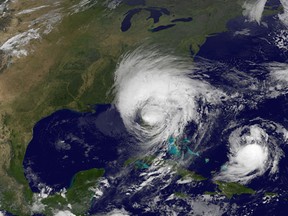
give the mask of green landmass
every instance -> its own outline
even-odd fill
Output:
[[[266,5],[263,12],[263,16],[267,16],[274,15],[281,13],[282,13],[283,9],[283,7],[284,6],[280,5],[276,8],[275,8],[272,6],[270,6]]]
[[[95,192],[93,190],[98,183],[98,179],[104,175],[105,169],[93,169],[87,170],[79,172],[74,176],[71,185],[67,190],[64,197],[60,195],[62,194],[57,194],[50,196],[46,198],[41,201],[46,206],[45,212],[47,215],[51,215],[54,209],[63,210],[68,209],[67,205],[70,204],[72,208],[72,213],[79,215],[83,215],[89,208],[91,204],[91,200]]]
[[[142,158],[137,158],[133,157],[128,159],[124,162],[124,167],[128,166],[132,164],[133,164],[136,169],[145,169],[149,168],[152,164],[154,160],[156,157],[153,155],[150,155],[146,156]]]
[[[248,194],[255,194],[255,191],[252,189],[244,186],[238,183],[234,182],[227,182],[215,181],[215,183],[218,187],[218,188],[222,194],[226,196],[226,197],[230,199],[231,198],[235,195]]]
[[[127,159],[124,163],[124,167],[128,166],[134,163],[139,159],[137,158],[132,157],[132,158]]]
[[[189,195],[185,193],[181,192],[174,192],[174,195],[177,197],[184,199],[188,197],[189,197]]]
[[[147,0],[147,6],[165,7],[171,11],[171,16],[161,16],[159,25],[169,23],[171,19],[181,17],[193,17],[193,21],[188,23],[179,23],[173,28],[155,33],[148,31],[153,25],[152,20],[144,21],[147,17],[147,13],[141,13],[132,19],[133,24],[130,30],[124,33],[119,30],[126,11],[135,7],[123,4],[114,10],[109,10],[103,5],[105,0],[99,0],[95,6],[85,11],[64,17],[60,24],[48,35],[43,35],[41,41],[32,43],[34,52],[22,59],[17,60],[2,71],[0,79],[7,80],[7,87],[1,87],[8,99],[0,102],[0,113],[6,116],[3,124],[11,132],[7,140],[1,146],[3,154],[0,160],[0,202],[2,208],[16,215],[30,215],[30,208],[33,202],[33,194],[24,175],[22,164],[27,146],[32,137],[32,129],[39,120],[57,110],[67,108],[79,111],[90,111],[90,104],[112,103],[113,94],[107,94],[113,83],[113,74],[120,56],[124,53],[144,43],[151,45],[158,45],[166,50],[170,49],[178,55],[189,57],[190,53],[190,45],[194,53],[198,52],[200,47],[209,35],[226,30],[227,21],[241,14],[242,10],[240,3],[236,1],[220,0],[190,1],[182,1],[180,5],[178,0]],[[59,206],[67,202],[59,194],[53,198],[49,197],[44,202],[50,207]],[[73,203],[72,195],[82,196],[89,183],[85,187],[80,187],[76,190],[70,189],[67,193],[67,199]],[[199,181],[206,179],[188,170],[182,170],[178,172],[182,177],[187,176]],[[68,1],[63,0],[63,11],[80,0]],[[81,213],[83,207],[77,207]],[[149,165],[148,161],[143,162]]]
[[[186,169],[180,168],[177,169],[177,173],[180,177],[181,175],[181,178],[185,179],[186,178],[190,178],[196,181],[201,181],[206,180],[206,178],[192,171]]]
[[[217,195],[218,193],[214,191],[215,192],[209,191],[205,191],[204,194],[207,195]]]
[[[267,196],[278,196],[278,193],[270,192],[265,192],[264,195]]]

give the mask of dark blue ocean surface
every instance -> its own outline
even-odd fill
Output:
[[[35,126],[33,132],[33,137],[27,148],[23,164],[25,171],[26,178],[28,179],[31,189],[35,192],[39,192],[38,184],[42,183],[53,188],[56,191],[64,187],[68,187],[73,177],[77,172],[93,168],[105,168],[106,172],[115,168],[117,170],[117,163],[121,163],[125,158],[125,152],[121,150],[121,145],[124,139],[126,147],[128,142],[127,133],[119,114],[114,108],[109,105],[98,105],[95,112],[81,113],[69,110],[60,110],[41,120]],[[119,151],[121,151],[121,155],[119,157]]]
[[[243,18],[238,18],[228,23],[228,31],[208,37],[206,41],[195,57],[195,63],[205,64],[205,70],[194,72],[217,88],[231,95],[236,92],[244,96],[240,99],[225,101],[217,108],[220,113],[213,122],[208,122],[212,127],[203,135],[197,124],[190,123],[185,130],[185,135],[190,138],[200,139],[199,155],[196,149],[191,148],[194,152],[193,158],[185,168],[203,175],[207,180],[185,184],[176,183],[181,178],[177,173],[173,176],[164,176],[149,185],[136,190],[142,182],[142,174],[146,169],[136,169],[133,165],[123,168],[123,162],[127,159],[138,155],[129,152],[135,143],[126,130],[118,112],[112,105],[98,105],[95,112],[81,113],[69,110],[60,110],[36,123],[33,133],[33,138],[28,146],[23,165],[25,169],[25,174],[33,191],[39,192],[38,184],[43,183],[57,190],[68,187],[73,177],[77,172],[92,168],[104,168],[110,185],[104,192],[102,198],[94,199],[90,213],[107,212],[115,208],[124,209],[134,215],[159,215],[159,205],[180,206],[182,215],[188,215],[196,205],[187,202],[183,199],[168,199],[175,192],[185,193],[187,196],[198,199],[207,191],[219,191],[213,180],[214,175],[221,170],[221,166],[228,161],[229,149],[229,137],[233,131],[239,127],[256,124],[264,127],[269,135],[278,137],[273,124],[278,124],[288,128],[288,98],[286,94],[270,99],[264,98],[252,107],[256,94],[262,94],[261,89],[251,90],[247,86],[253,84],[253,80],[264,82],[270,74],[264,64],[272,62],[287,62],[287,53],[276,46],[272,41],[272,35],[277,31],[280,24],[275,16],[268,16],[263,19],[271,27],[245,22]],[[213,204],[233,206],[223,215],[285,215],[287,211],[288,183],[288,157],[282,157],[279,163],[279,173],[272,175],[267,172],[251,181],[247,186],[257,191],[252,195],[235,195],[231,199],[225,198]],[[159,20],[160,16],[168,13],[154,8],[145,9],[137,8],[128,12],[122,23],[121,31],[127,31],[131,26],[132,17],[143,10],[149,11],[150,15],[147,19],[152,18],[156,24]],[[279,194],[279,200],[274,199],[269,203],[262,203],[265,192],[271,192]],[[279,137],[277,143],[286,156],[288,148],[284,141]],[[156,27],[154,31],[170,28],[176,24]],[[158,204],[150,204],[156,196],[161,200]],[[189,19],[184,18],[173,20],[184,22]],[[232,109],[243,104],[243,109]],[[170,183],[161,188],[166,180]],[[186,145],[181,150],[187,151]],[[132,190],[131,195],[125,193]],[[157,155],[158,151],[150,153]],[[108,175],[117,173],[120,175]],[[145,213],[146,208],[150,210]]]
[[[252,85],[254,79],[264,83],[270,73],[264,65],[271,62],[287,62],[288,57],[286,51],[279,48],[273,43],[273,35],[281,25],[275,16],[268,16],[263,19],[270,28],[265,26],[247,22],[242,18],[238,18],[228,23],[228,31],[223,33],[210,36],[196,55],[195,62],[206,64],[205,79],[214,86],[223,90],[229,94],[234,91],[243,94],[243,100],[223,102],[223,107],[218,107],[222,110],[219,119],[213,124],[213,129],[206,134],[202,144],[207,149],[194,159],[187,168],[204,176],[207,180],[191,184],[176,184],[179,177],[175,176],[169,185],[160,190],[161,180],[153,186],[144,188],[128,196],[121,195],[122,188],[128,185],[133,185],[139,178],[139,171],[131,170],[126,178],[120,180],[107,191],[108,195],[94,203],[91,212],[106,212],[105,202],[119,208],[123,208],[133,215],[159,215],[159,209],[150,209],[148,203],[155,197],[161,197],[161,203],[170,206],[181,206],[181,214],[186,215],[193,210],[194,205],[181,199],[169,199],[170,195],[176,192],[186,193],[190,197],[197,197],[207,191],[219,191],[213,181],[213,177],[229,159],[229,137],[234,130],[240,127],[257,124],[265,128],[268,134],[277,138],[277,144],[287,156],[288,148],[285,141],[276,133],[273,123],[288,127],[288,101],[287,94],[275,98],[264,99],[255,106],[249,106],[254,102],[255,94],[262,94],[261,89],[251,90],[240,81],[247,81],[247,85]],[[229,204],[231,206],[224,215],[266,215],[285,216],[288,209],[288,165],[288,157],[282,157],[279,163],[279,173],[272,175],[268,171],[262,175],[252,180],[247,186],[255,190],[255,194],[251,195],[247,194],[235,195],[230,199],[226,198],[215,205]],[[272,192],[278,194],[278,199],[273,199],[268,203],[262,202],[266,192]],[[187,136],[191,136],[198,131],[193,127],[189,133],[190,124],[186,129]],[[244,108],[236,112],[231,107],[240,105],[245,104]],[[150,210],[146,214],[142,211],[146,208]],[[227,125],[234,125],[227,130]],[[139,208],[135,203],[141,203]]]
[[[273,10],[279,9],[281,2],[280,4],[280,0],[271,0],[267,1],[265,6],[268,7],[272,7]]]
[[[227,24],[228,31],[208,37],[205,43],[201,47],[195,58],[196,61],[201,60],[202,58],[227,64],[240,70],[248,72],[253,70],[261,64],[275,61],[278,62],[286,62],[288,57],[288,53],[285,51],[277,47],[273,42],[273,35],[279,28],[282,24],[273,16],[268,16],[263,19],[269,26],[269,28],[263,25],[259,25],[256,23],[245,22],[245,18],[241,17],[231,21]]]
[[[5,215],[3,216],[15,216],[15,215],[11,213],[4,210],[1,210],[1,213]]]
[[[208,177],[213,177],[209,173],[214,170],[218,172],[221,165],[228,161],[227,157],[229,150],[227,146],[228,142],[228,137],[235,128],[221,132],[221,125],[227,125],[227,120],[232,120],[238,123],[238,126],[258,124],[266,128],[269,135],[278,137],[277,143],[286,156],[288,153],[288,148],[284,139],[277,135],[273,122],[282,125],[286,128],[288,127],[288,99],[287,94],[275,98],[263,100],[255,106],[249,106],[255,102],[255,94],[260,94],[262,90],[258,89],[252,92],[247,86],[240,81],[245,80],[248,86],[253,84],[253,80],[265,81],[269,75],[270,71],[268,71],[265,64],[273,62],[288,63],[288,54],[286,50],[278,48],[273,41],[273,37],[277,31],[283,27],[276,16],[266,16],[263,20],[267,25],[259,25],[256,23],[245,22],[243,17],[230,21],[227,26],[229,31],[218,34],[212,35],[208,38],[195,57],[195,61],[200,63],[205,62],[213,66],[207,66],[206,74],[209,74],[206,79],[212,85],[222,89],[227,92],[241,92],[246,103],[245,109],[235,115],[227,113],[226,117],[222,118],[218,128],[220,136],[213,132],[211,138],[211,142],[215,143],[215,147],[208,150],[201,155],[211,160],[206,164],[200,163],[200,159],[189,166],[199,173]],[[278,215],[282,216],[286,215],[288,202],[284,197],[288,197],[288,162],[287,157],[281,157],[279,164],[279,172],[272,177],[268,172],[261,176],[252,180],[247,186],[252,188],[257,191],[255,195],[248,195],[234,196],[228,203],[238,205],[237,211],[232,208],[223,215],[244,215],[248,212],[255,216],[262,215]],[[263,202],[264,192],[272,192],[280,195],[278,199],[272,199],[270,203]],[[271,1],[271,6],[279,5],[279,1]],[[226,111],[229,106],[229,103],[225,103]],[[190,48],[192,57],[194,54]],[[234,104],[239,103],[236,100]]]
[[[177,184],[177,180],[180,180],[180,176],[175,175],[169,185],[159,190],[162,179],[159,179],[159,185],[155,184],[144,188],[128,196],[121,194],[125,188],[139,181],[139,176],[143,171],[134,169],[130,170],[128,174],[123,178],[116,181],[110,188],[105,191],[105,196],[93,203],[90,213],[106,212],[108,203],[120,209],[123,208],[133,215],[159,215],[158,209],[152,209],[146,213],[143,213],[143,209],[150,207],[147,203],[152,199],[157,196],[161,197],[161,203],[167,205],[173,206],[174,205],[181,206],[181,211],[183,215],[187,215],[197,206],[185,201],[185,199],[169,199],[170,195],[176,192],[186,194],[190,197],[197,199],[207,191],[211,192],[219,190],[212,180],[215,173],[220,171],[222,165],[229,160],[227,156],[229,153],[228,140],[231,133],[237,128],[246,125],[251,125],[258,124],[264,126],[266,121],[272,121],[288,127],[288,110],[287,108],[288,100],[287,96],[282,96],[277,98],[266,100],[253,109],[248,107],[240,112],[231,114],[223,109],[223,112],[213,126],[213,131],[207,135],[207,140],[203,139],[202,147],[209,147],[192,161],[187,168],[188,169],[204,176],[208,180],[186,184]],[[248,213],[255,216],[271,216],[269,215],[282,216],[288,209],[288,200],[283,198],[288,196],[288,158],[284,157],[280,160],[279,167],[280,172],[275,176],[271,178],[268,172],[252,180],[247,186],[257,191],[252,195],[249,194],[235,195],[230,199],[226,198],[220,201],[215,201],[216,205],[220,205],[227,203],[238,208],[229,208],[224,215],[246,215]],[[268,203],[262,202],[266,192],[279,194],[279,199],[273,199]],[[188,137],[192,136],[197,130],[197,126],[190,124],[185,131]],[[281,139],[279,136],[279,145],[286,155],[288,152],[287,144],[281,143]],[[228,129],[225,127],[235,120],[238,124]],[[275,136],[275,132],[272,127],[268,133]],[[134,203],[141,203],[138,208]],[[209,162],[205,162],[205,158],[209,158]],[[253,214],[250,212],[253,208]]]

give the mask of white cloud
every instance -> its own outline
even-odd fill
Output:
[[[59,211],[53,216],[76,216],[76,215],[67,210],[63,211]]]
[[[244,8],[243,15],[247,17],[249,21],[255,21],[259,23],[257,24],[260,24],[263,13],[267,0],[246,0],[243,5],[242,7]],[[283,13],[278,15],[280,20],[282,21],[282,23],[288,27],[288,1],[286,0],[280,0],[281,3],[284,9],[284,11]]]
[[[249,21],[254,21],[258,22],[259,25],[260,23],[263,11],[267,0],[247,0],[243,5],[244,10],[243,13],[244,16],[248,16],[247,17]]]
[[[229,160],[222,168],[221,172],[213,179],[218,180],[232,182],[239,182],[243,184],[249,183],[253,178],[263,175],[266,171],[270,170],[270,175],[278,171],[278,163],[283,154],[282,150],[276,144],[269,140],[268,134],[261,128],[257,125],[252,125],[252,126],[240,128],[231,133],[229,140],[229,145],[230,149]],[[243,134],[244,129],[249,129],[249,133]]]
[[[193,68],[191,68],[191,62],[185,63],[180,59],[174,56],[167,55],[163,55],[157,51],[142,48],[126,55],[119,64],[115,74],[115,80],[114,89],[116,94],[115,103],[120,113],[126,127],[136,138],[138,138],[143,147],[149,147],[165,142],[171,137],[177,137],[182,134],[186,125],[193,120],[197,122],[200,118],[200,113],[197,106],[196,98],[200,97],[212,104],[218,103],[224,94],[203,81],[194,79],[189,76],[193,73]]]
[[[49,7],[49,5],[43,5],[41,6],[29,9],[24,10],[16,14],[19,15],[28,14],[34,12],[43,8]]]
[[[283,23],[285,25],[288,27],[288,1],[286,0],[280,0],[284,9],[284,13],[280,14],[279,13],[279,18]]]
[[[28,53],[27,50],[23,47],[25,46],[32,40],[38,39],[40,38],[40,34],[38,32],[39,29],[29,29],[28,31],[18,34],[12,37],[5,42],[0,48],[0,50],[2,50],[9,53],[13,56],[20,57],[24,55],[25,57]]]

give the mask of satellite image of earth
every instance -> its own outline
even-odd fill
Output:
[[[86,215],[207,216],[287,216],[288,209],[288,0],[24,0],[0,0],[0,212],[0,216],[10,215],[23,216],[82,216]]]

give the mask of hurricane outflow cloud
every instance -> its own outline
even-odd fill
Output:
[[[148,147],[157,143],[163,143],[171,136],[176,137],[182,134],[186,125],[192,121],[197,122],[200,118],[199,114],[197,111],[198,106],[196,101],[200,98],[208,103],[217,103],[219,98],[216,94],[221,94],[207,83],[200,80],[192,79],[190,75],[193,73],[192,63],[186,63],[177,57],[170,55],[163,55],[158,51],[139,48],[134,51],[127,54],[123,57],[116,70],[114,87],[115,95],[115,104],[119,111],[126,127],[143,145]]]
[[[229,158],[229,162],[222,166],[222,169],[219,174],[216,175],[215,180],[219,180],[233,182],[239,182],[243,184],[249,183],[253,179],[258,176],[260,176],[269,171],[269,174],[275,174],[278,170],[278,163],[283,154],[282,150],[279,147],[273,138],[270,138],[268,134],[258,125],[253,125],[248,127],[248,126],[239,128],[232,132],[229,138],[229,145],[230,151]],[[249,130],[245,133],[243,132]]]

